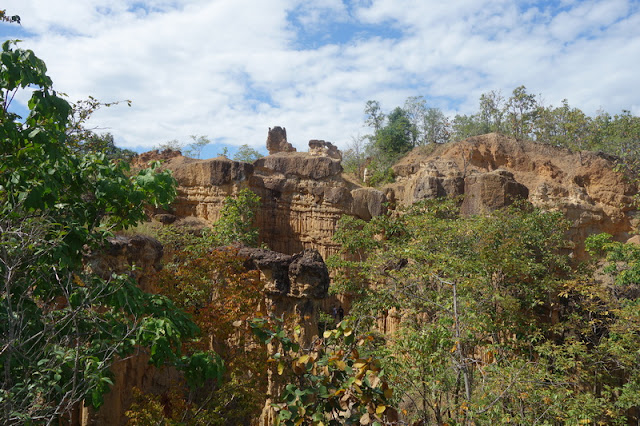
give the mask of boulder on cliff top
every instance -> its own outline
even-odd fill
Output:
[[[322,299],[327,297],[330,280],[327,267],[318,251],[314,249],[307,249],[292,256],[260,248],[241,247],[238,251],[238,255],[247,259],[245,265],[250,269],[259,269],[265,282],[264,290],[266,294],[274,296],[284,296],[299,299]]]
[[[341,161],[342,159],[342,154],[338,148],[330,142],[322,140],[309,140],[309,154],[316,156],[324,156],[332,158]]]
[[[277,126],[273,128],[269,128],[266,144],[267,149],[270,155],[281,152],[295,152],[296,150],[291,144],[287,142],[286,128]]]
[[[257,160],[253,163],[256,169],[265,172],[274,172],[282,174],[286,176],[295,176],[317,180],[340,175],[343,169],[339,161],[323,156],[313,156],[307,153],[277,153]]]
[[[222,157],[204,160],[196,160],[186,161],[186,157],[181,157],[184,161],[178,165],[177,161],[170,165],[174,176],[182,186],[218,186],[247,180],[253,173],[254,166],[249,163],[235,161]]]

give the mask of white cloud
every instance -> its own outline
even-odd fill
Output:
[[[542,93],[549,103],[557,104],[564,98],[591,114],[601,107],[613,113],[636,107],[640,93],[634,72],[640,64],[640,16],[636,6],[625,0],[565,2],[553,9],[547,3],[477,0],[449,2],[414,0],[374,0],[369,2],[326,0],[311,2],[299,0],[183,0],[179,1],[89,0],[9,0],[4,6],[9,13],[21,15],[24,28],[34,34],[23,43],[45,60],[58,90],[68,93],[72,101],[92,95],[104,101],[132,99],[132,108],[120,106],[98,111],[92,123],[109,128],[121,146],[149,146],[172,139],[187,140],[190,134],[206,135],[229,144],[263,146],[268,126],[285,125],[292,143],[303,150],[308,139],[327,139],[344,146],[356,133],[362,133],[364,102],[375,98],[390,110],[411,95],[421,95],[447,112],[473,113],[481,93],[496,89],[508,96],[513,88],[524,83],[531,93]],[[335,23],[345,32],[338,37],[326,37]]]

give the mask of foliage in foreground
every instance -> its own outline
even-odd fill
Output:
[[[276,424],[291,425],[307,424],[336,426],[345,424],[382,425],[390,418],[395,417],[395,410],[390,405],[392,391],[385,380],[385,374],[378,359],[370,355],[365,355],[367,343],[372,339],[367,333],[360,333],[357,325],[348,320],[340,322],[335,329],[325,331],[322,337],[314,340],[309,347],[302,347],[297,341],[298,329],[288,330],[282,319],[257,317],[250,322],[251,328],[261,342],[278,350],[270,357],[272,374],[281,376],[282,389],[278,398],[272,405],[277,414]]]
[[[140,393],[127,415],[131,424],[143,424],[150,419],[172,424],[247,424],[259,415],[264,402],[267,382],[266,350],[256,344],[246,321],[259,311],[263,296],[258,270],[246,270],[243,258],[237,257],[237,248],[223,247],[236,243],[256,246],[258,233],[253,221],[260,202],[258,195],[246,189],[225,199],[220,219],[210,228],[194,234],[173,226],[163,227],[157,234],[165,249],[165,267],[152,280],[158,292],[173,301],[178,308],[188,313],[201,331],[201,338],[184,346],[187,352],[218,354],[224,362],[225,371],[221,382],[208,381],[195,388],[186,388],[183,383],[175,383],[166,396]]]
[[[167,297],[143,293],[129,275],[99,276],[85,269],[83,259],[87,253],[102,250],[113,230],[133,226],[144,218],[143,206],[168,204],[175,194],[174,181],[170,174],[148,169],[131,176],[126,164],[107,160],[103,154],[86,154],[72,150],[66,141],[71,106],[54,91],[44,63],[29,50],[22,50],[8,40],[2,46],[0,61],[0,270],[3,279],[0,294],[0,416],[2,424],[49,423],[68,416],[73,408],[82,401],[89,406],[99,407],[112,381],[109,367],[116,361],[141,351],[149,353],[151,363],[159,366],[168,363],[185,370],[188,379],[218,376],[223,366],[216,357],[205,354],[184,357],[181,352],[182,343],[197,334],[198,328]],[[9,109],[16,92],[28,88],[34,89],[29,104],[30,114],[23,119]]]
[[[412,206],[404,215],[373,218],[369,223],[344,217],[336,237],[352,260],[331,259],[338,284],[334,291],[352,293],[355,301],[352,315],[357,318],[378,318],[369,324],[372,331],[384,329],[387,323],[397,321],[392,331],[380,336],[377,352],[391,384],[402,393],[400,406],[408,421],[421,421],[427,424],[498,424],[511,422],[521,424],[592,423],[625,424],[636,419],[640,394],[637,368],[640,350],[637,294],[631,291],[631,280],[624,286],[605,287],[588,276],[571,270],[566,256],[562,255],[564,222],[560,214],[528,209],[510,208],[482,217],[461,218],[452,203],[437,201]],[[635,269],[625,268],[627,278],[634,276]],[[621,246],[608,245],[610,256]],[[636,249],[632,263],[640,258]]]

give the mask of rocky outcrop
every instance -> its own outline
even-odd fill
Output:
[[[528,188],[515,180],[513,174],[505,170],[499,169],[499,170],[483,173],[475,173],[467,177],[464,181],[464,198],[461,207],[461,214],[469,216],[471,215],[487,213],[509,205],[518,200],[527,200],[529,193]]]
[[[241,248],[238,252],[238,256],[247,259],[245,266],[249,269],[256,269],[260,271],[260,279],[264,284],[263,290],[265,295],[265,310],[267,314],[273,314],[279,317],[285,316],[289,318],[294,318],[300,327],[300,344],[305,345],[311,343],[312,339],[318,335],[318,312],[321,300],[327,298],[330,281],[328,270],[322,257],[317,250],[309,249],[293,255],[289,255],[259,248]]]
[[[342,154],[336,146],[329,142],[322,140],[309,140],[309,154],[314,155],[326,156],[338,160],[342,160]]]
[[[251,164],[229,160],[222,157],[206,160],[197,160],[180,156],[172,157],[164,163],[164,167],[171,169],[178,182],[178,197],[173,206],[174,214],[179,217],[196,217],[211,223],[217,220],[225,198],[236,194],[240,189],[248,188],[261,197],[261,208],[256,218],[260,233],[260,241],[268,244],[271,249],[290,255],[305,249],[317,249],[324,258],[337,252],[338,247],[332,240],[337,222],[342,215],[351,215],[367,220],[384,212],[386,199],[382,192],[371,188],[363,188],[343,177],[343,170],[339,159],[341,155],[335,146],[328,142],[315,140],[309,141],[310,153],[292,152],[286,148],[282,149],[282,141],[286,139],[286,131],[279,127],[269,130],[268,143],[272,145],[271,155],[260,159]]]
[[[179,183],[175,212],[178,217],[194,216],[210,223],[218,219],[224,198],[248,187],[262,198],[262,207],[257,217],[261,240],[277,251],[289,254],[315,247],[325,258],[339,250],[332,238],[338,220],[344,213],[367,220],[384,212],[388,201],[392,204],[409,205],[419,200],[463,195],[462,212],[468,215],[491,211],[510,204],[524,198],[539,208],[561,210],[572,223],[568,236],[575,243],[574,254],[580,258],[584,257],[583,242],[588,235],[599,232],[608,232],[621,242],[627,240],[640,223],[633,196],[637,191],[636,186],[621,173],[616,171],[612,159],[593,153],[574,153],[568,150],[528,141],[517,141],[498,134],[473,137],[459,143],[443,145],[431,153],[423,153],[417,148],[394,166],[396,182],[380,190],[363,187],[344,178],[339,152],[330,142],[311,140],[309,153],[292,152],[287,146],[286,132],[282,127],[270,128],[268,141],[272,154],[251,164],[236,162],[223,158],[196,160],[173,155],[164,164],[173,171]]]
[[[307,250],[290,255],[259,248],[227,248],[235,251],[240,258],[245,259],[244,266],[250,270],[258,270],[263,287],[264,301],[260,311],[264,314],[287,318],[299,329],[298,344],[309,345],[319,333],[319,311],[328,294],[330,280],[327,266],[317,250]],[[132,403],[134,387],[146,393],[161,395],[182,379],[180,373],[172,368],[156,368],[148,363],[148,355],[141,352],[116,362],[111,368],[115,380],[110,392],[104,396],[104,405],[96,411],[88,407],[80,407],[73,424],[84,426],[96,424],[113,425],[126,424],[125,412]],[[103,250],[90,253],[85,262],[88,270],[107,279],[113,274],[131,274],[145,291],[153,292],[148,280],[161,268],[162,246],[156,239],[135,234],[135,236],[117,236],[111,239]],[[277,379],[278,375],[271,369],[268,373],[268,397],[278,397],[282,384]],[[274,414],[270,398],[265,405],[262,424],[271,426]]]
[[[148,354],[140,352],[124,359],[116,361],[111,368],[114,380],[114,384],[109,393],[104,395],[104,405],[96,411],[88,407],[80,407],[76,424],[81,426],[96,425],[117,425],[126,423],[125,413],[133,399],[132,391],[134,387],[138,388],[146,392],[152,392],[162,389],[168,389],[171,383],[180,377],[174,369],[158,369],[148,363]],[[154,291],[150,283],[152,277],[162,266],[163,247],[156,239],[140,235],[128,236],[120,235],[109,239],[106,247],[99,251],[95,251],[88,255],[84,262],[87,270],[96,274],[104,279],[108,279],[114,274],[128,274],[136,280],[140,288],[148,292]]]
[[[149,278],[162,268],[163,246],[153,238],[141,235],[127,236],[119,235],[107,240],[108,245],[98,252],[93,252],[85,258],[85,266],[88,271],[96,274],[107,281],[114,274],[127,274],[133,277],[144,291],[153,291],[150,284]]]
[[[188,158],[180,155],[163,162],[163,167],[171,170],[178,183],[178,197],[172,208],[174,215],[180,218],[189,217],[196,217],[212,223],[217,220],[225,198],[236,193],[241,189],[247,187],[249,178],[253,175],[254,168],[252,164],[230,160],[224,157],[202,160]]]
[[[150,151],[140,154],[132,159],[132,168],[144,168],[148,167],[149,163],[153,161],[159,161],[161,162],[166,161],[172,158],[182,156],[181,151],[169,149],[161,150],[154,150]]]
[[[281,152],[295,152],[296,150],[291,144],[287,142],[286,128],[277,126],[273,128],[274,129],[269,128],[267,140],[266,144],[269,155]]]
[[[267,250],[254,248],[240,248],[238,255],[247,259],[245,265],[251,269],[258,269],[260,273],[260,279],[264,283],[265,305],[264,309],[268,315],[274,315],[280,318],[286,318],[293,321],[292,325],[298,329],[297,342],[302,347],[309,347],[318,335],[319,313],[323,300],[327,298],[330,281],[328,270],[322,258],[317,250],[305,250],[292,256]],[[280,394],[285,384],[280,379],[273,365],[268,368],[268,383],[267,398],[259,422],[260,426],[269,426],[275,424],[276,414],[271,404]],[[282,349],[269,344],[267,348],[271,355]]]
[[[509,204],[518,198],[526,199],[536,207],[562,211],[572,224],[567,236],[575,245],[572,252],[579,258],[585,257],[583,242],[588,235],[603,232],[611,233],[617,241],[626,241],[640,223],[633,196],[638,192],[634,181],[616,170],[615,164],[611,158],[590,152],[575,153],[565,149],[528,141],[517,141],[498,134],[490,134],[470,138],[455,144],[447,144],[428,154],[421,154],[419,150],[412,152],[393,167],[397,180],[386,189],[397,203],[407,205],[422,199],[465,194],[462,209],[463,213],[474,214],[492,210]]]

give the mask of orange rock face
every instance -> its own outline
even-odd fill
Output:
[[[585,238],[592,234],[604,232],[612,234],[617,241],[626,241],[639,226],[638,213],[634,198],[638,189],[636,183],[615,168],[615,163],[605,156],[590,152],[574,153],[568,150],[528,141],[517,141],[498,134],[489,134],[471,138],[458,143],[444,146],[429,155],[421,155],[417,152],[411,153],[395,166],[397,182],[388,187],[399,204],[409,204],[422,199],[445,195],[465,195],[462,207],[463,213],[472,214],[501,207],[518,198],[527,199],[536,207],[563,212],[572,225],[567,237],[574,243],[573,252],[578,259],[585,256],[583,244]]]
[[[312,141],[315,148],[311,153],[279,152],[260,159],[251,164],[229,160],[222,157],[205,160],[197,160],[179,156],[174,157],[165,162],[164,166],[172,171],[178,182],[178,197],[173,206],[175,215],[179,217],[197,217],[211,224],[218,219],[225,198],[247,187],[260,196],[262,206],[257,216],[257,224],[260,229],[260,241],[267,243],[272,250],[292,255],[305,249],[317,249],[324,258],[337,252],[338,246],[331,240],[338,220],[345,214],[359,217],[367,220],[384,212],[386,198],[382,192],[372,188],[364,188],[345,179],[342,174],[342,168],[334,150],[320,150],[317,146],[325,148],[331,144]]]

